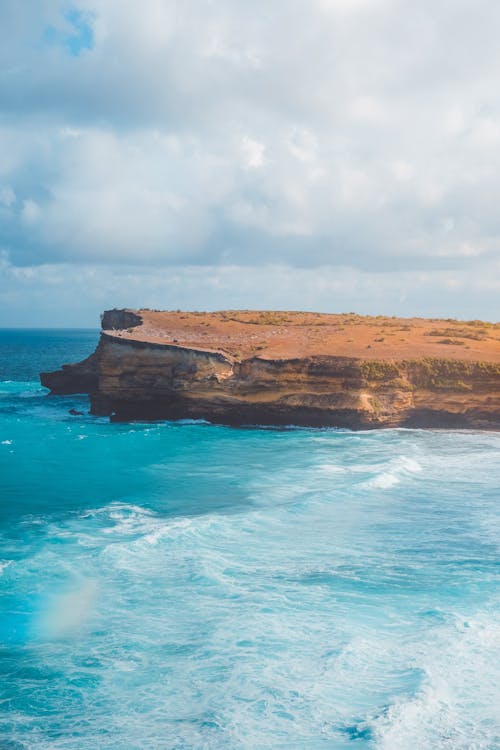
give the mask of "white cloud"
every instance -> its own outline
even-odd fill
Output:
[[[409,181],[414,175],[415,171],[413,165],[403,160],[397,160],[392,163],[391,168],[393,174],[396,180],[403,182]]]
[[[33,224],[39,219],[40,215],[40,208],[36,202],[30,199],[23,200],[23,205],[21,213],[22,219],[26,224]]]
[[[7,186],[0,188],[0,204],[8,208],[10,208],[15,203],[16,197],[15,193],[11,187]]]
[[[4,72],[0,84],[4,113],[0,130],[0,215],[3,245],[14,267],[54,264],[153,265],[164,268],[247,266],[273,264],[294,269],[351,268],[358,274],[438,272],[452,278],[483,273],[499,255],[500,235],[497,208],[500,198],[500,103],[496,94],[500,57],[495,31],[500,21],[500,6],[491,0],[479,0],[476,5],[395,0],[297,0],[250,4],[232,0],[200,5],[196,0],[148,0],[146,6],[115,0],[74,0],[93,39],[82,54],[73,54],[63,36],[73,33],[63,0],[7,0],[0,8],[0,63]],[[421,313],[430,310],[427,293],[421,286]],[[316,273],[318,289],[325,272]]]
[[[309,130],[305,129],[294,128],[289,135],[287,140],[290,151],[300,162],[313,163],[317,162],[318,156],[318,139],[316,135]]]
[[[444,317],[498,319],[490,312],[495,309],[500,289],[500,269],[498,264],[488,264],[488,274],[463,270],[452,273],[445,270],[429,273],[415,273],[389,270],[378,274],[367,273],[345,267],[333,268],[327,265],[312,269],[300,269],[285,265],[251,266],[184,266],[153,268],[120,265],[80,266],[76,274],[73,264],[49,264],[17,268],[0,259],[0,301],[4,325],[27,325],[54,326],[69,325],[98,327],[100,310],[115,306],[210,310],[243,308],[298,309],[347,312],[351,310],[371,314],[402,314],[410,316],[421,313],[422,294],[426,296],[428,316]],[[38,310],[37,318],[33,318],[33,309]]]
[[[263,166],[264,162],[265,145],[245,135],[241,141],[241,147],[245,166],[249,168],[257,168]]]

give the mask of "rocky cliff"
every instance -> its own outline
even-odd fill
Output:
[[[201,418],[225,424],[287,424],[365,428],[405,426],[500,429],[500,325],[475,321],[434,320],[360,317],[353,314],[325,315],[309,313],[233,311],[206,313],[112,310],[102,316],[103,331],[96,351],[80,364],[64,365],[60,371],[41,374],[41,382],[54,394],[89,393],[92,413],[118,420]]]

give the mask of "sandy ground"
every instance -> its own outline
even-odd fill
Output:
[[[224,311],[211,313],[139,310],[144,322],[141,326],[114,333],[121,338],[176,345],[210,351],[217,351],[238,359],[256,356],[267,359],[283,359],[322,355],[354,357],[368,359],[396,360],[429,357],[492,362],[500,362],[500,323],[415,318],[409,319],[379,316],[373,317],[350,314],[320,314],[305,312],[245,311]]]

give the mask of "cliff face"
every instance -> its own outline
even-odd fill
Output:
[[[468,358],[424,356],[399,358],[396,345],[394,358],[377,358],[375,351],[363,356],[352,346],[353,356],[322,353],[323,340],[315,347],[308,341],[304,357],[269,356],[281,348],[280,327],[271,322],[266,351],[256,342],[245,352],[249,337],[258,337],[246,320],[237,320],[246,329],[240,334],[226,333],[217,339],[217,325],[206,318],[196,322],[197,328],[181,322],[182,314],[170,313],[177,328],[159,326],[159,317],[148,311],[109,311],[102,317],[106,327],[95,353],[81,363],[65,366],[58,372],[41,374],[41,382],[55,394],[89,392],[92,412],[118,420],[200,418],[227,424],[291,424],[361,428],[405,426],[500,429],[500,342],[496,343],[496,330],[490,362],[473,358],[467,350]],[[199,340],[205,341],[208,336],[212,337],[203,348],[194,344]],[[416,353],[426,355],[420,348]]]

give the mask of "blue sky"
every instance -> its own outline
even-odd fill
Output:
[[[68,23],[57,26],[49,25],[45,27],[43,35],[45,43],[49,46],[60,47],[64,47],[71,56],[77,57],[85,51],[92,49],[94,40],[92,27],[93,17],[70,5],[63,12],[63,19]]]
[[[0,325],[96,325],[100,310],[114,306],[199,309],[268,308],[499,319],[500,267],[500,104],[498,92],[500,6],[491,0],[421,0],[255,0],[146,0],[140,3],[118,1],[4,0],[0,5]]]

